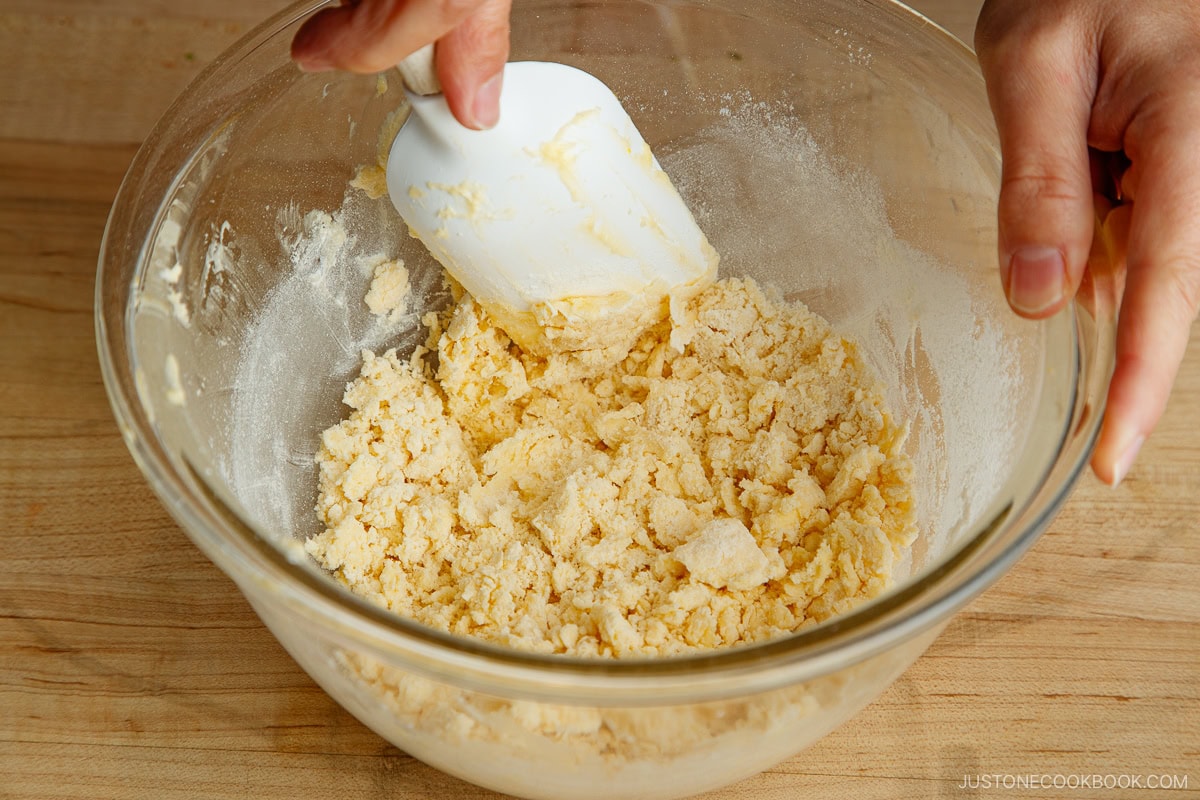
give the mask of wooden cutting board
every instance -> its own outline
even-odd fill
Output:
[[[160,506],[130,459],[108,409],[95,356],[91,302],[97,251],[109,204],[139,141],[183,86],[228,44],[281,5],[279,0],[0,0],[0,501],[3,517],[0,583],[0,798],[496,798],[422,765],[366,730],[318,689],[265,630],[234,586],[193,547]],[[956,617],[930,651],[872,706],[807,752],[753,779],[709,796],[714,799],[1004,797],[1195,797],[1200,792],[1200,330],[1196,329],[1165,419],[1125,484],[1113,491],[1086,477],[1052,527],[1011,573]],[[1027,775],[1186,776],[1186,791],[1026,791],[1002,786]],[[980,0],[923,0],[918,7],[968,41]],[[961,784],[986,778],[1001,787],[969,792]]]

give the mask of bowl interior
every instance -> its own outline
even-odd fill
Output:
[[[518,4],[513,21],[513,60],[558,60],[593,72],[617,93],[722,257],[721,276],[750,276],[804,302],[857,342],[885,386],[894,413],[912,426],[907,446],[916,464],[919,528],[909,577],[926,572],[1005,508],[1022,507],[1045,479],[1068,424],[1077,376],[1075,326],[1070,313],[1037,324],[1015,318],[1004,303],[995,266],[998,151],[979,71],[966,48],[913,14],[891,3],[832,0],[826,3],[613,0],[602,4],[542,1]],[[420,314],[447,301],[439,267],[408,234],[388,202],[348,186],[360,168],[376,162],[387,120],[404,105],[397,82],[342,74],[301,75],[286,58],[299,10],[227,57],[190,89],[150,143],[168,183],[161,194],[139,198],[151,235],[138,249],[132,286],[104,301],[122,305],[139,400],[155,437],[180,465],[186,464],[265,536],[287,549],[317,530],[314,457],[320,432],[344,416],[339,397],[366,349],[410,351],[425,339]],[[401,318],[380,322],[362,302],[377,258],[399,256],[409,268],[416,303]]]

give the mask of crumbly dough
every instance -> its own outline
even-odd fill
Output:
[[[905,427],[894,422],[855,347],[803,306],[766,292],[751,280],[726,279],[673,308],[670,316],[644,333],[621,363],[602,367],[568,353],[540,357],[518,349],[468,294],[444,313],[426,315],[430,341],[410,358],[364,352],[361,374],[344,393],[350,416],[321,435],[318,511],[327,529],[307,541],[307,551],[355,591],[393,611],[440,629],[531,651],[588,656],[659,656],[760,641],[820,622],[884,591],[915,535],[909,461],[902,451]]]
[[[377,200],[384,197],[387,193],[386,172],[385,167],[378,165],[365,165],[360,168],[350,182],[351,187],[361,190],[372,200]]]
[[[385,317],[393,321],[398,320],[404,313],[409,292],[409,276],[402,260],[381,260],[373,267],[373,279],[364,300],[370,312],[377,316]]]
[[[361,165],[350,182],[350,186],[363,192],[370,199],[377,200],[386,196],[388,192],[386,170],[392,144],[410,112],[409,105],[403,105],[388,114],[381,127],[377,142],[375,163]],[[380,76],[382,82],[377,84],[377,97],[387,92],[386,79]]]

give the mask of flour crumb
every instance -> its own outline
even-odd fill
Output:
[[[705,525],[694,538],[673,550],[673,556],[685,566],[692,577],[715,588],[726,588],[736,591],[748,590],[766,583],[769,578],[769,562],[746,526],[740,520],[724,518],[714,520]]]
[[[404,314],[410,287],[408,272],[402,260],[383,260],[374,267],[372,282],[364,299],[371,313],[395,321]]]
[[[159,271],[159,276],[167,285],[167,300],[172,310],[172,314],[179,324],[187,328],[190,324],[190,313],[180,288],[180,283],[183,273],[183,265],[177,261],[169,268],[164,268]]]
[[[179,364],[174,354],[168,354],[165,359],[164,370],[164,377],[166,389],[165,396],[168,403],[177,407],[183,407],[186,403],[186,396],[183,388]]]

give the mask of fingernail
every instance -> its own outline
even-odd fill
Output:
[[[1028,247],[1016,251],[1010,259],[1007,292],[1010,304],[1019,312],[1031,315],[1039,314],[1061,301],[1064,295],[1066,276],[1064,261],[1061,252],[1057,249],[1045,247]]]
[[[320,72],[332,69],[333,65],[328,58],[328,41],[322,41],[319,30],[316,26],[306,23],[296,34],[291,44],[291,55],[300,70],[306,72]]]
[[[322,54],[318,54],[295,59],[296,64],[301,71],[307,73],[317,73],[331,71],[334,67],[327,57]]]
[[[498,123],[500,111],[499,106],[503,73],[498,73],[482,84],[476,92],[472,105],[472,113],[476,128],[482,130],[490,129]]]
[[[1145,440],[1144,436],[1138,435],[1134,439],[1126,448],[1115,464],[1113,472],[1113,481],[1111,485],[1114,487],[1118,486],[1124,479],[1134,463]]]

